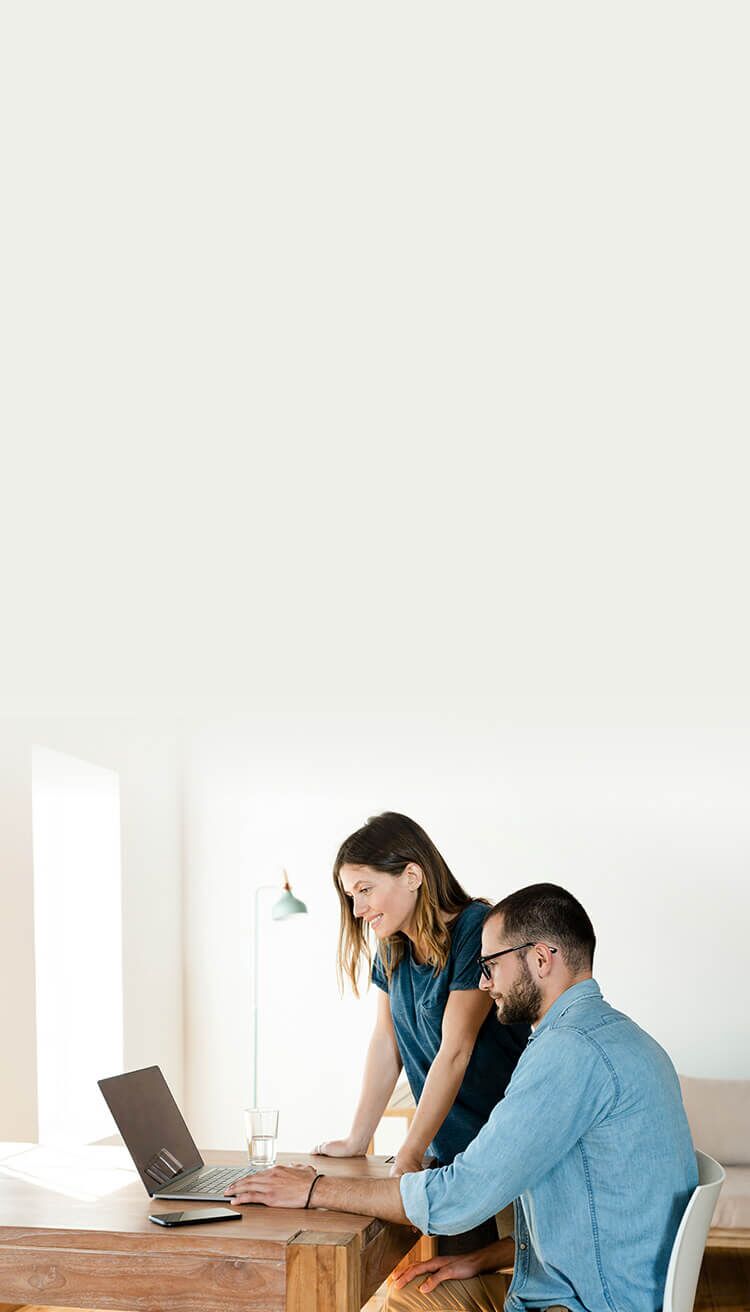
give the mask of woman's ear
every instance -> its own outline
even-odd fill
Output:
[[[423,873],[421,867],[415,863],[409,862],[405,868],[404,872],[407,877],[407,887],[412,891],[416,891],[421,885],[423,881]]]

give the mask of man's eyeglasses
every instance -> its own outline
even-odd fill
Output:
[[[507,954],[523,950],[535,946],[533,942],[527,943],[506,949],[484,956],[479,956],[477,960],[483,977],[489,981],[492,979],[492,971],[489,963]],[[557,952],[557,948],[549,946],[549,950],[552,954]]]

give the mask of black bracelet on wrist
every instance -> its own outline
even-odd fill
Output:
[[[306,1210],[309,1206],[314,1187],[320,1179],[325,1177],[322,1173],[316,1173],[314,1176],[310,1186],[304,1207]]]

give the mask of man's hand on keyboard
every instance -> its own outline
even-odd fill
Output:
[[[278,1166],[234,1181],[224,1192],[233,1204],[238,1205],[253,1203],[274,1207],[303,1208],[306,1202],[311,1183],[316,1173],[314,1167],[305,1165],[298,1166]]]

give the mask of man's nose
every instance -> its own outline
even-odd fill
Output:
[[[479,988],[484,991],[489,991],[491,985],[491,981],[487,979],[483,971],[480,971]]]

